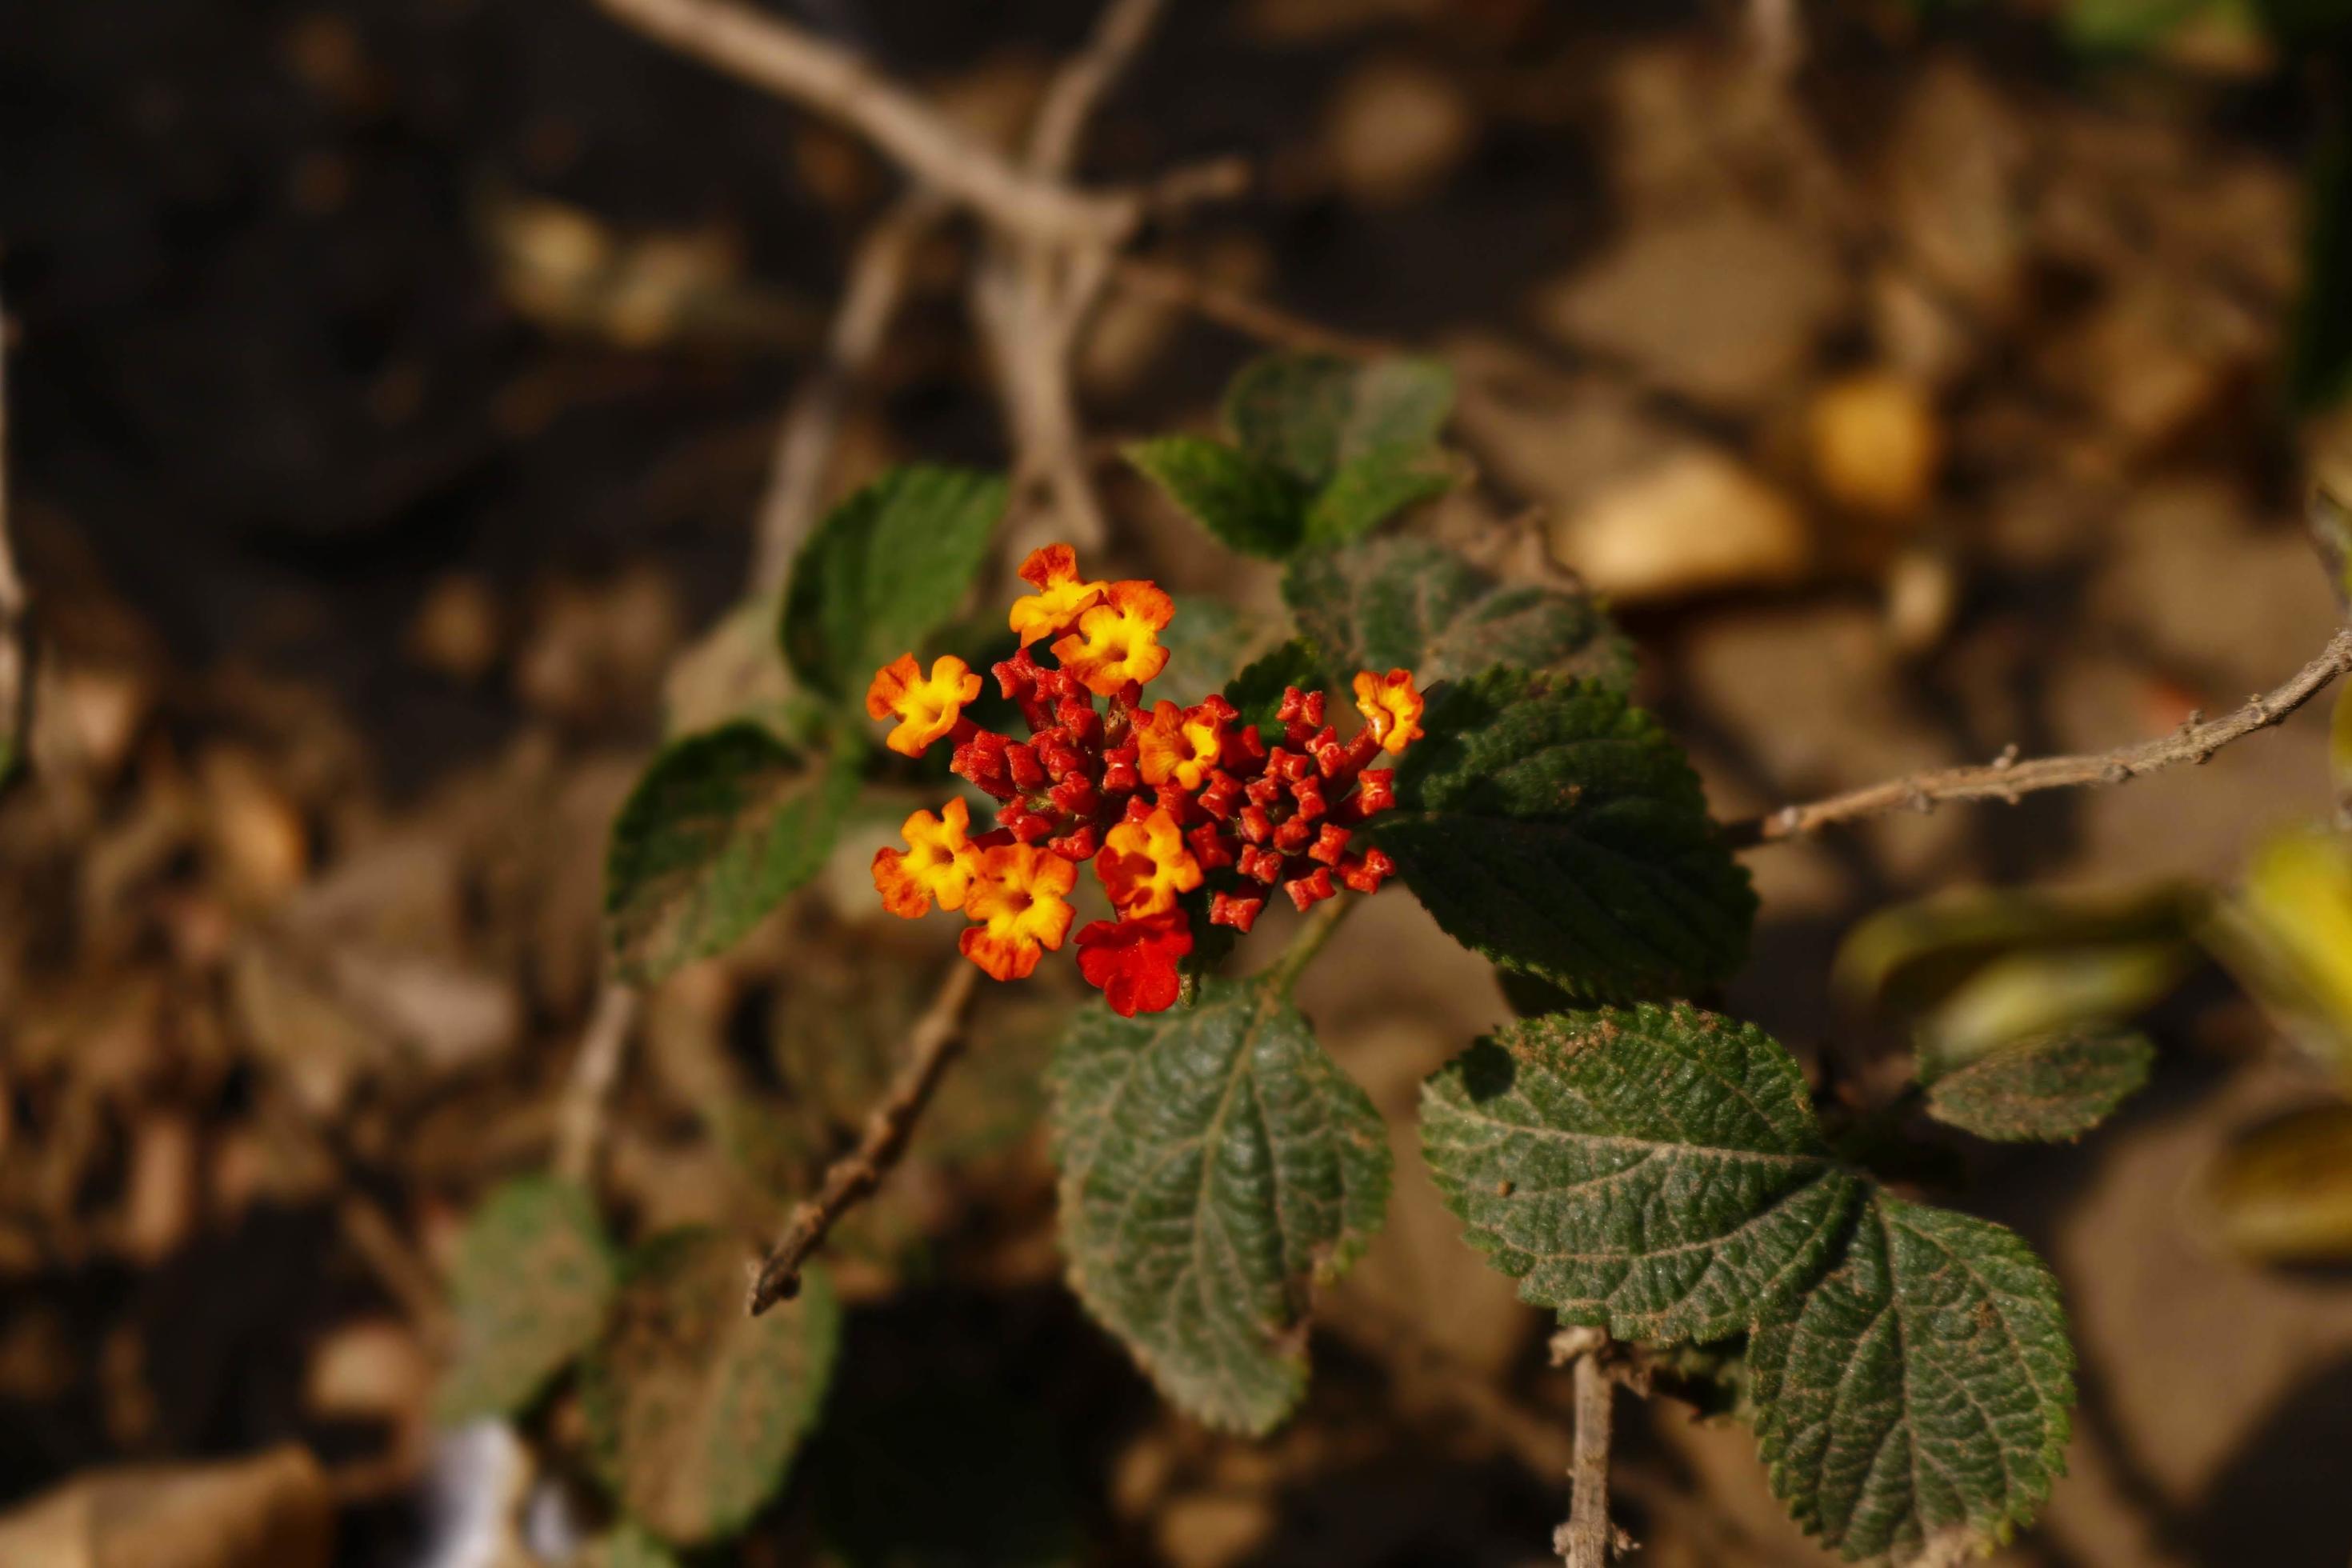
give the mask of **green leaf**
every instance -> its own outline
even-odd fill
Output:
[[[2352,1085],[2352,837],[2333,831],[2300,830],[2278,834],[2258,847],[2249,859],[2240,897],[2225,904],[2206,935],[2226,963],[2259,999],[2298,1026],[2298,1032],[2346,1084]]]
[[[2009,952],[1986,963],[1929,1011],[1917,1026],[1923,1055],[1937,1070],[1949,1070],[2011,1042],[2086,1027],[2112,1027],[2156,1003],[2177,985],[2190,966],[2191,952],[2177,939],[2151,942],[2100,943]]]
[[[1161,646],[1169,651],[1169,660],[1150,694],[1187,707],[1224,688],[1252,660],[1277,646],[1285,634],[1276,618],[1244,612],[1216,599],[1189,598],[1160,635]]]
[[[1433,442],[1451,410],[1454,388],[1450,370],[1434,360],[1398,358],[1367,363],[1324,354],[1275,354],[1255,361],[1234,378],[1224,400],[1223,416],[1245,453],[1286,472],[1310,489],[1321,489],[1344,468],[1381,447],[1424,448]]]
[[[1275,736],[1280,724],[1276,716],[1286,689],[1296,687],[1303,691],[1315,689],[1322,681],[1316,656],[1303,640],[1294,639],[1243,668],[1225,688],[1223,695],[1238,710],[1240,725],[1256,724],[1264,734]]]
[[[1318,547],[1350,542],[1404,509],[1442,495],[1463,481],[1465,465],[1455,455],[1434,446],[1395,444],[1377,447],[1343,465],[1314,497],[1304,517],[1304,542]]]
[[[958,610],[985,557],[991,534],[1005,506],[1006,486],[999,476],[948,467],[917,465],[893,468],[842,502],[825,518],[801,550],[784,599],[780,635],[784,652],[797,676],[810,688],[843,703],[860,700],[875,669],[915,647]]]
[[[1278,561],[1294,552],[1306,533],[1308,496],[1298,481],[1274,465],[1218,442],[1195,437],[1176,436],[1132,444],[1125,451],[1129,461],[1149,477],[1181,507],[1230,548]]]
[[[2219,1237],[2240,1255],[2261,1264],[2342,1265],[2352,1260],[2352,1105],[2324,1103],[2302,1108],[2242,1131],[2203,1174],[2201,1184]]]
[[[692,1546],[740,1531],[776,1491],[824,1397],[839,1343],[839,1310],[824,1272],[811,1269],[797,1298],[756,1319],[745,1312],[746,1254],[740,1245],[711,1231],[688,1230],[660,1237],[631,1256],[605,1337],[583,1367],[582,1399],[598,1473],[634,1518],[669,1542]]]
[[[1082,1013],[1064,1038],[1051,1072],[1063,1237],[1074,1287],[1095,1317],[1118,1337],[1171,1402],[1214,1427],[1259,1435],[1294,1409],[1307,1387],[1307,1321],[1314,1285],[1338,1277],[1361,1251],[1382,1218],[1391,1163],[1382,1124],[1367,1097],[1330,1062],[1284,992],[1266,983],[1207,980],[1196,1005],[1123,1020],[1098,1005]]]
[[[664,1543],[637,1525],[625,1522],[590,1545],[582,1568],[679,1568],[679,1560]]]
[[[1681,1005],[1559,1014],[1521,1021],[1481,1040],[1424,1085],[1422,1130],[1424,1153],[1440,1191],[1475,1246],[1519,1283],[1522,1299],[1630,1340],[1710,1339],[1742,1331],[1820,1277],[1861,1202],[1863,1184],[1833,1161],[1822,1140],[1795,1061],[1759,1029]]]
[[[1971,980],[2010,955],[2035,952],[2049,956],[2115,947],[2181,945],[2210,911],[2212,893],[2192,883],[2157,883],[2119,894],[2085,896],[2019,889],[1976,889],[1945,894],[1889,907],[1859,922],[1841,943],[1832,971],[1832,987],[1855,1010],[1876,1007],[1914,1014],[1932,1009],[1965,990]],[[2153,998],[2126,1002],[2125,1012]]]
[[[2211,9],[2211,0],[2071,0],[2063,14],[2063,30],[2070,44],[2084,51],[2135,53],[2153,48],[2200,12]]]
[[[1923,1060],[1923,1077],[1929,1084],[1927,1109],[1933,1118],[1983,1138],[2005,1142],[2072,1140],[2094,1128],[2147,1082],[2155,1050],[2145,1036],[2134,1030],[2086,1026],[2026,1037],[1994,1048],[1961,1065],[1939,1071]]]
[[[651,764],[616,817],[607,853],[605,906],[608,934],[621,976],[642,984],[731,944],[822,868],[858,781],[854,768],[835,763],[816,773],[794,752],[757,723],[740,721],[667,745]]]
[[[1398,808],[1370,825],[1376,842],[1395,858],[1401,873],[1447,933],[1504,966],[1534,974],[1581,998],[1632,999],[1684,994],[1727,977],[1743,959],[1756,903],[1746,872],[1721,844],[1686,758],[1652,720],[1605,687],[1499,668],[1432,694],[1423,722],[1428,735],[1405,753],[1397,774]]]
[[[490,1193],[469,1218],[458,1243],[450,1288],[457,1344],[437,1400],[441,1418],[454,1423],[482,1415],[516,1414],[533,1403],[552,1378],[596,1339],[616,1283],[614,1263],[592,1200],[577,1184],[541,1175],[509,1182]]]
[[[1752,1334],[1748,1352],[1758,1434],[1770,1484],[1801,1524],[1852,1560],[1888,1552],[1900,1562],[2001,1542],[2044,1500],[2062,1468],[2073,1396],[2073,1355],[2055,1280],[2020,1238],[1998,1225],[1898,1200],[1882,1192],[1873,1194],[1838,1267],[1790,1312]]]
[[[1591,598],[1536,585],[1504,586],[1444,548],[1415,538],[1373,540],[1344,550],[1309,550],[1292,562],[1283,589],[1302,633],[1318,647],[1331,679],[1343,686],[1358,669],[1409,668],[1424,689],[1439,681],[1465,679],[1498,664],[1584,679],[1622,689],[1631,685],[1631,649]]]

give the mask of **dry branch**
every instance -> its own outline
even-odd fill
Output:
[[[1910,809],[1927,813],[1944,801],[1997,799],[2013,804],[2024,795],[2044,790],[2116,784],[2180,763],[2202,764],[2221,748],[2255,731],[2277,724],[2352,667],[2352,627],[2338,630],[2321,653],[2282,684],[2215,721],[2192,720],[2169,735],[2098,753],[2016,760],[2012,753],[1988,764],[1936,770],[1862,788],[1726,826],[1726,835],[1736,848],[1807,836],[1828,825]]]
[[[557,1174],[584,1184],[591,1178],[607,1105],[625,1058],[625,1049],[639,1012],[640,995],[633,987],[609,980],[600,994],[559,1104],[556,1149],[552,1163]]]
[[[1572,1360],[1575,1410],[1575,1434],[1571,1464],[1572,1495],[1570,1518],[1555,1534],[1554,1547],[1569,1568],[1606,1568],[1613,1538],[1609,1517],[1609,1475],[1614,1395],[1613,1381],[1601,1361],[1612,1342],[1598,1329],[1564,1330],[1554,1341],[1555,1361],[1565,1355]]]
[[[1026,161],[1032,175],[1055,179],[1066,177],[1074,166],[1087,122],[1134,62],[1165,9],[1166,0],[1112,0],[1099,17],[1086,47],[1066,63],[1048,88],[1031,131]]]
[[[943,215],[943,203],[929,190],[917,189],[894,205],[862,239],[849,267],[846,286],[830,331],[824,358],[796,393],[780,429],[770,481],[760,510],[751,584],[755,594],[782,588],[797,551],[817,519],[832,470],[832,461],[852,389],[876,361],[901,304],[913,255]]]
[[[856,55],[776,16],[732,0],[593,0],[609,16],[719,69],[847,124],[900,163],[919,182],[971,208],[996,227],[1041,241],[1108,245],[1124,238],[1138,222],[1139,205],[1132,195],[1087,194],[1022,170],[957,126],[927,101],[870,67]]]
[[[1211,282],[1180,267],[1163,261],[1136,257],[1122,257],[1114,272],[1118,285],[1128,291],[1189,311],[1231,331],[1275,347],[1370,360],[1408,353],[1404,345],[1339,331],[1283,310],[1244,292]]]
[[[798,1293],[801,1269],[836,1224],[874,1192],[901,1156],[913,1128],[948,1067],[962,1050],[966,1013],[980,973],[976,966],[958,957],[929,1006],[908,1033],[907,1059],[882,1099],[869,1113],[857,1146],[829,1166],[816,1196],[797,1206],[784,1235],[760,1265],[749,1297],[749,1310],[754,1317]]]

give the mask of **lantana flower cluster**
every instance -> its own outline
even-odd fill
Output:
[[[878,850],[871,870],[887,910],[912,919],[937,906],[967,916],[961,951],[1000,982],[1032,974],[1045,951],[1061,949],[1075,918],[1070,900],[1080,865],[1091,862],[1118,918],[1091,922],[1076,934],[1080,972],[1122,1016],[1167,1009],[1180,994],[1180,963],[1194,947],[1193,917],[1246,932],[1277,890],[1303,910],[1345,889],[1372,893],[1395,869],[1384,852],[1354,844],[1361,823],[1394,804],[1394,769],[1369,765],[1420,739],[1423,702],[1408,670],[1357,673],[1352,689],[1365,725],[1345,741],[1326,719],[1324,694],[1286,688],[1271,742],[1220,695],[1189,707],[1142,697],[1169,658],[1159,638],[1175,611],[1171,597],[1150,581],[1086,581],[1067,544],[1034,551],[1019,574],[1035,591],[1013,602],[1008,620],[1021,648],[992,669],[1003,695],[1019,707],[1030,733],[1024,741],[981,728],[961,712],[982,694],[982,678],[953,655],[938,658],[927,674],[909,653],[874,676],[866,707],[877,721],[897,721],[885,743],[911,757],[943,741],[953,746],[951,770],[997,802],[996,826],[975,834],[965,799],[912,814],[902,826],[907,847]]]

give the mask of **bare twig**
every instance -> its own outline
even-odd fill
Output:
[[[1365,359],[1377,359],[1409,352],[1401,344],[1330,329],[1241,292],[1209,281],[1171,263],[1130,256],[1120,258],[1114,271],[1118,287],[1186,310],[1243,335],[1281,348]]]
[[[928,190],[917,189],[892,205],[862,240],[849,266],[845,290],[830,331],[824,358],[796,393],[781,427],[768,489],[761,505],[751,582],[755,594],[782,587],[793,558],[818,515],[852,388],[877,359],[903,298],[911,260],[922,239],[939,223],[945,205]]]
[[[639,1012],[640,994],[631,986],[609,980],[602,990],[578,1052],[558,1110],[557,1142],[552,1163],[557,1173],[575,1182],[587,1183],[593,1173],[605,1110],[625,1058],[625,1047]]]
[[[947,1068],[963,1048],[965,1016],[980,971],[959,957],[928,1009],[908,1032],[906,1060],[881,1100],[871,1110],[856,1147],[830,1165],[815,1196],[798,1205],[782,1237],[760,1265],[749,1297],[749,1310],[754,1317],[798,1293],[801,1269],[836,1224],[874,1192],[900,1158],[912,1130]]]
[[[1134,62],[1165,9],[1165,0],[1112,0],[1098,18],[1086,47],[1066,63],[1049,87],[1031,130],[1026,162],[1034,176],[1060,179],[1073,169],[1087,121]]]
[[[1798,0],[1748,0],[1748,29],[1759,66],[1770,77],[1783,81],[1795,73],[1803,59],[1806,44],[1804,25]]]
[[[1004,237],[984,252],[973,279],[972,310],[995,365],[1013,439],[1016,510],[1029,515],[1015,522],[1011,554],[1045,541],[1028,536],[1042,531],[1086,549],[1099,545],[1108,535],[1104,513],[1092,481],[1076,399],[1073,367],[1078,340],[1103,296],[1117,240],[1068,244],[1026,235]],[[1063,179],[1076,162],[1087,121],[1136,57],[1164,8],[1164,0],[1109,0],[1085,47],[1063,66],[1050,84],[1028,140],[1024,168],[1034,179]]]
[[[2180,763],[2202,764],[2225,745],[2284,720],[2352,666],[2352,626],[2338,630],[2322,652],[2284,682],[2218,720],[2187,722],[2172,734],[2100,753],[2018,760],[2010,754],[1990,764],[1930,771],[1848,792],[1808,804],[1789,805],[1766,816],[1727,825],[1726,834],[1736,848],[1807,836],[1831,824],[1885,814],[1906,807],[1927,813],[1944,801],[1996,799],[2012,803],[2026,794],[2057,788],[2116,784]]]
[[[1555,1339],[1555,1358],[1564,1352],[1572,1357],[1576,1426],[1571,1465],[1572,1494],[1570,1518],[1555,1534],[1554,1547],[1569,1568],[1605,1568],[1613,1539],[1609,1518],[1609,1470],[1613,1414],[1613,1382],[1601,1359],[1612,1342],[1598,1329],[1568,1330]]]
[[[1114,244],[1134,229],[1139,205],[1132,195],[1083,193],[1016,166],[955,125],[929,102],[874,69],[854,54],[777,17],[734,0],[593,0],[606,13],[676,49],[851,126],[899,163],[917,179],[1009,232],[1055,243]]]

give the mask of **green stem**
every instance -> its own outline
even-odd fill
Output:
[[[1281,957],[1265,972],[1268,984],[1286,994],[1359,900],[1353,892],[1341,892],[1326,900],[1310,914]]]

